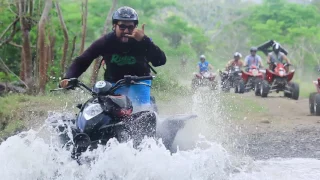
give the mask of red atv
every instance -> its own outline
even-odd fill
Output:
[[[217,83],[215,79],[216,78],[216,74],[213,73],[208,71],[204,71],[206,72],[196,73],[194,73],[194,78],[192,80],[192,89],[195,90],[199,87],[205,86],[209,86],[211,88],[209,89],[216,90],[217,88]]]
[[[283,91],[285,97],[291,98],[295,100],[298,100],[299,96],[299,86],[297,83],[291,82],[292,79],[295,71],[293,70],[287,73],[285,69],[288,65],[286,62],[285,64],[279,63],[274,63],[274,71],[272,71],[268,69],[266,69],[266,75],[265,80],[262,81],[260,89],[260,93],[262,97],[267,97],[270,92],[274,91],[278,93],[280,92],[278,91]]]
[[[318,116],[320,115],[320,78],[318,78],[317,81],[313,81],[314,84],[316,88],[317,92],[314,92],[309,95],[309,103],[310,113]]]
[[[260,69],[256,66],[255,65],[251,65],[248,69],[248,71],[246,71],[242,70],[242,80],[239,84],[239,86],[242,86],[244,87],[244,91],[247,92],[251,90],[253,90],[255,91],[255,95],[258,96],[260,95],[260,90],[261,82],[263,81],[264,77],[265,70]],[[240,88],[242,87],[238,87]]]

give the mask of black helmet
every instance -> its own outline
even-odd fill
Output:
[[[250,50],[250,52],[259,50],[255,47],[251,47]]]
[[[122,6],[124,7],[121,7],[113,13],[112,19],[112,23],[115,24],[118,22],[116,21],[134,21],[134,22],[137,26],[138,22],[138,15],[134,9],[130,7],[126,6]]]
[[[280,44],[278,43],[274,43],[272,47],[272,48],[275,53],[279,53],[280,51]]]

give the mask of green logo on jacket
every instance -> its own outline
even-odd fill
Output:
[[[136,58],[132,56],[122,56],[115,54],[116,55],[112,55],[111,62],[112,63],[114,63],[118,65],[118,66],[129,65],[136,64]]]

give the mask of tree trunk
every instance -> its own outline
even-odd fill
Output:
[[[111,17],[113,13],[115,10],[118,0],[113,0],[112,5],[109,10],[108,14],[105,21],[103,34],[101,35],[103,35],[107,34],[108,28],[108,24],[111,24]],[[95,59],[93,69],[90,81],[91,85],[93,85],[97,80],[97,79],[99,72],[99,66],[101,62],[99,59]]]
[[[65,67],[69,66],[71,63],[74,53],[75,49],[75,45],[77,36],[74,36],[72,43],[72,47],[70,57],[68,61],[66,66]],[[66,72],[66,69],[65,70]]]
[[[111,24],[111,17],[113,13],[114,12],[118,2],[118,0],[113,0],[112,2],[112,6],[110,8],[107,16],[105,21],[103,34],[107,34],[108,28],[108,24]]]
[[[21,51],[21,55],[20,70],[20,75],[19,73],[20,79],[22,79],[24,82],[25,80],[25,68],[24,55],[22,49]]]
[[[46,70],[47,58],[46,60],[47,55],[46,51],[48,47],[46,45],[45,40],[46,42],[45,30],[45,26],[48,19],[49,13],[52,6],[52,0],[46,0],[45,2],[45,6],[38,25],[38,41],[39,61],[39,92],[43,94],[45,91],[46,82],[47,74]]]
[[[103,62],[103,59],[100,60],[98,57],[97,59],[95,59],[94,63],[93,70],[90,80],[90,84],[93,85],[94,85],[97,80],[99,72],[99,67],[102,60]]]
[[[54,50],[56,39],[55,35],[56,34],[50,36],[50,55],[48,60],[48,64],[51,66],[55,65],[54,64]],[[56,76],[55,72],[52,70],[51,69],[50,75],[54,77]],[[47,73],[49,73],[48,71]]]
[[[86,34],[87,18],[87,6],[88,0],[83,0],[82,9],[83,9],[82,18],[82,36],[80,48],[80,54],[82,54],[84,50],[85,42]]]
[[[24,0],[20,0],[18,3],[19,10],[20,24],[21,29],[22,33],[22,49],[23,59],[24,73],[25,71],[24,78],[26,83],[29,88],[27,93],[31,93],[32,91],[32,87],[34,87],[34,83],[32,79],[33,72],[32,61],[31,47],[30,38],[30,33],[31,27],[30,18],[27,18],[27,14],[24,10],[26,5],[26,1]]]
[[[67,27],[66,27],[62,13],[60,7],[58,0],[55,3],[56,8],[59,18],[61,27],[63,31],[64,36],[64,40],[63,53],[62,58],[60,62],[60,70],[61,68],[60,76],[63,77],[65,72],[66,66],[66,58],[68,50],[69,39]]]

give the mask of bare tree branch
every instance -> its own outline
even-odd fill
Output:
[[[71,53],[70,56],[69,60],[67,64],[67,66],[69,66],[72,60],[74,53],[75,49],[75,45],[77,36],[74,36],[72,43]]]
[[[23,46],[11,41],[7,43],[9,44],[16,47],[22,48]],[[31,46],[32,48],[36,48],[36,46]]]
[[[23,81],[21,80],[19,76],[17,76],[14,72],[9,69],[7,65],[6,65],[2,59],[1,57],[0,60],[1,64],[2,62],[2,66],[0,66],[4,68],[4,70],[8,71],[6,72],[12,74],[16,77],[17,77],[18,80],[25,85],[26,88],[29,89],[28,85]]]
[[[2,42],[0,42],[0,47],[4,45],[5,44],[6,44],[12,40],[15,35],[17,31],[16,25],[19,20],[19,18],[17,18],[13,23],[8,26],[12,27],[12,31],[10,35],[7,39]],[[3,35],[4,37],[4,33],[5,34],[7,30],[5,30],[5,33],[4,31],[0,38],[1,41],[2,37]]]
[[[11,9],[11,2],[10,4],[9,0],[7,0],[7,7],[11,12],[17,16],[19,16],[19,14],[15,12]],[[18,6],[17,5],[17,7],[18,7]]]
[[[19,20],[19,18],[16,18],[2,33],[0,36],[0,39],[3,39],[4,35],[8,32],[10,28],[16,24]]]

